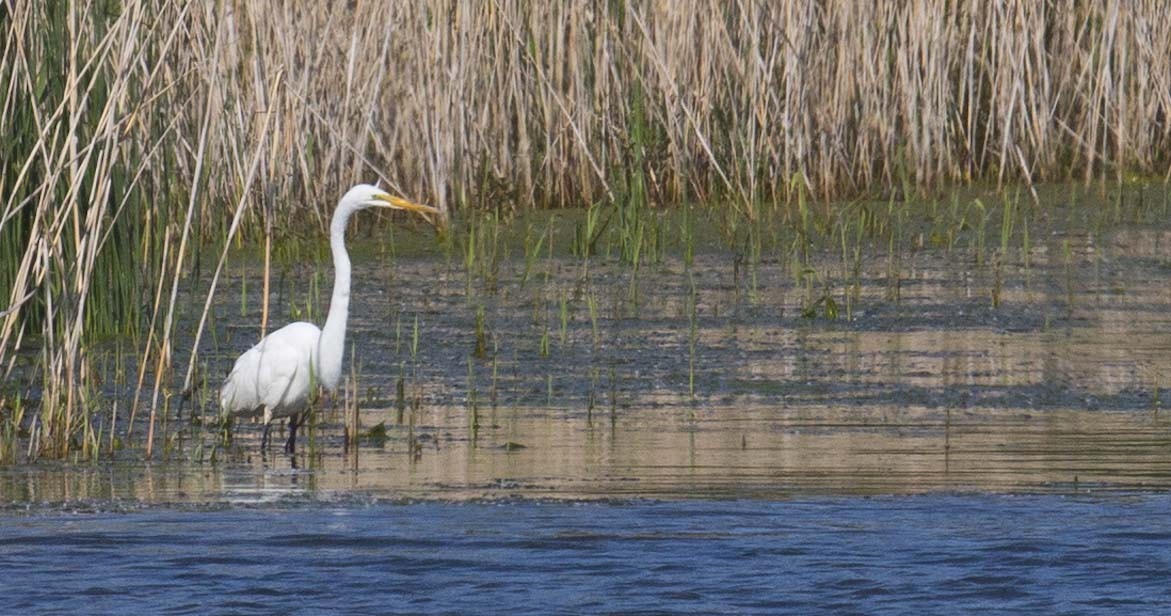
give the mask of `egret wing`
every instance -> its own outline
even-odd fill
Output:
[[[221,407],[226,413],[243,416],[260,415],[267,408],[270,415],[281,415],[286,410],[293,412],[300,409],[308,399],[312,384],[311,371],[312,359],[320,332],[316,326],[308,323],[293,323],[272,333],[238,358],[221,391]]]

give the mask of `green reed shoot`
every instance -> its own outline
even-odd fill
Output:
[[[472,441],[475,442],[479,427],[479,422],[477,392],[473,357],[470,354],[467,358],[467,399],[466,404],[468,412],[470,433]]]
[[[973,240],[975,244],[974,248],[976,263],[983,266],[985,259],[985,250],[986,228],[988,217],[987,209],[981,200],[978,198],[973,201],[973,206],[977,211],[977,224]]]
[[[569,300],[567,291],[562,290],[560,294],[559,308],[560,324],[560,343],[563,348],[568,345],[569,333]]]
[[[410,351],[411,360],[416,360],[418,353],[420,333],[419,320],[418,314],[416,314],[414,318]]]
[[[576,224],[573,247],[573,254],[586,260],[597,252],[597,243],[609,222],[609,218],[604,222],[600,221],[603,209],[595,203],[591,202],[587,205],[582,219]]]
[[[596,403],[596,394],[598,379],[598,369],[592,366],[589,370],[589,381],[586,400],[587,409],[587,426],[593,426],[593,413]]]
[[[394,351],[395,355],[399,355],[401,351],[402,339],[402,312],[395,310],[395,323],[394,327],[395,335]]]
[[[616,420],[617,406],[617,389],[618,387],[616,369],[612,364],[609,369],[609,374],[610,388],[609,392],[610,396],[610,415],[611,427],[615,424]]]
[[[681,210],[680,229],[681,242],[683,250],[683,262],[685,267],[689,268],[693,266],[695,254],[695,217],[694,206],[689,200],[683,205]]]
[[[688,392],[690,401],[695,401],[695,382],[696,348],[698,333],[698,325],[697,290],[693,274],[689,270],[688,277],[689,289],[687,303],[687,309],[689,325],[688,334]]]
[[[395,397],[396,423],[402,424],[404,413],[406,409],[406,389],[405,385],[406,375],[405,362],[399,361],[399,372],[395,384]]]
[[[597,298],[595,293],[591,290],[586,296],[587,306],[591,326],[592,336],[592,348],[596,351],[600,342]]]
[[[244,264],[241,262],[240,271],[240,309],[239,313],[241,317],[247,316],[248,303],[247,282],[247,276]]]
[[[487,341],[485,308],[483,304],[478,304],[475,312],[474,325],[475,341],[474,345],[473,356],[479,359],[483,359],[487,357]]]
[[[466,287],[465,290],[465,296],[468,302],[471,302],[473,297],[472,289],[473,281],[473,273],[476,265],[477,257],[476,243],[477,241],[477,235],[469,220],[468,226],[464,235],[465,239],[464,248],[464,263]]]
[[[519,285],[523,288],[529,279],[534,269],[536,262],[540,255],[546,239],[546,233],[543,232],[535,237],[531,234],[532,228],[531,223],[526,223],[526,229],[524,239],[524,267]]]
[[[491,371],[491,385],[489,394],[490,400],[490,406],[494,412],[497,408],[498,402],[498,354],[499,350],[494,341],[494,348],[492,356]]]
[[[901,219],[902,215],[898,213],[888,236],[886,268],[886,280],[887,284],[886,293],[887,299],[898,303],[901,299],[901,266],[902,232],[903,228]]]
[[[1031,251],[1031,243],[1029,231],[1029,216],[1023,216],[1021,222],[1021,252],[1026,275],[1030,271],[1032,258]]]

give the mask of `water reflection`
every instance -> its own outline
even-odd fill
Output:
[[[320,450],[294,458],[280,454],[267,459],[247,455],[221,464],[115,464],[97,469],[6,472],[0,479],[6,500],[37,503],[90,500],[272,502],[346,491],[396,498],[437,496],[456,499],[514,495],[560,497],[780,497],[814,493],[902,493],[945,490],[1084,490],[1166,488],[1171,478],[1167,418],[1156,413],[1071,410],[961,409],[862,405],[781,410],[763,407],[746,397],[725,407],[698,408],[681,416],[677,407],[634,409],[592,422],[560,412],[529,411],[501,414],[472,437],[461,417],[451,424],[437,415],[419,433],[435,435],[411,446],[404,429],[394,428],[385,442],[345,454],[327,436],[332,428],[322,427]],[[379,417],[383,411],[369,410],[367,422]]]

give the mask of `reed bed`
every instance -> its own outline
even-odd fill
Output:
[[[691,0],[678,2],[366,1],[308,3],[241,0],[195,3],[178,0],[2,1],[0,8],[0,371],[0,429],[27,437],[27,456],[111,453],[137,421],[147,421],[149,456],[157,413],[191,390],[197,378],[191,345],[177,341],[176,303],[199,284],[196,269],[215,262],[217,276],[231,242],[323,230],[337,195],[351,182],[375,180],[447,211],[595,205],[623,207],[620,224],[640,224],[624,212],[707,201],[751,222],[764,206],[864,195],[922,193],[959,181],[1025,182],[1170,173],[1171,26],[1162,3],[1151,0],[1013,2]],[[102,403],[87,348],[106,335],[131,341],[135,356],[133,406],[125,419]]]

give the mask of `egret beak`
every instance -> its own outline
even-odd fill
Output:
[[[437,209],[430,206],[419,204],[388,194],[385,193],[374,195],[373,199],[378,202],[372,205],[407,211],[418,214],[425,218],[429,223],[438,228],[443,228],[443,218],[441,212]]]

